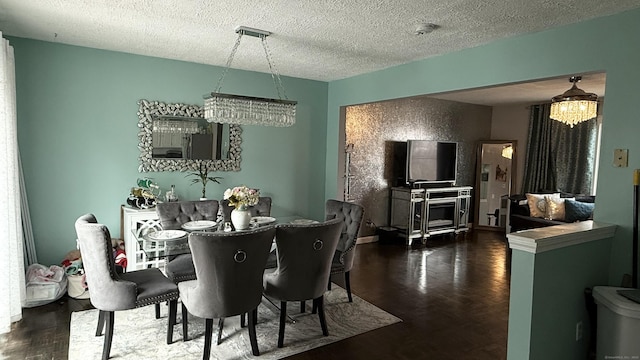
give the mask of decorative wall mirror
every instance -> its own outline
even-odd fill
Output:
[[[475,202],[475,227],[482,229],[505,231],[507,220],[507,209],[509,202],[509,197],[516,181],[516,141],[488,140],[490,141],[480,141],[477,150],[477,162]]]
[[[241,159],[241,129],[240,125],[208,123],[203,117],[203,106],[174,103],[165,103],[157,101],[150,101],[142,99],[138,103],[139,107],[138,114],[140,161],[138,172],[178,171],[197,171],[201,163],[206,165],[210,171],[239,171]]]

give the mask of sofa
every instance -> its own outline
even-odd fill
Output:
[[[589,195],[576,195],[568,193],[550,192],[541,192],[534,194],[520,194],[509,196],[509,220],[510,232],[550,226],[564,224],[577,221],[582,221],[592,219],[595,200],[595,196]]]

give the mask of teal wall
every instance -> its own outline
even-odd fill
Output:
[[[508,359],[527,359],[530,350],[533,301],[534,273],[534,269],[535,259],[533,254],[518,250],[512,250],[512,264],[518,264],[518,266],[512,266],[510,284],[508,341],[507,356]]]
[[[578,360],[587,359],[590,329],[590,323],[585,304],[584,289],[595,285],[606,284],[609,264],[608,256],[601,256],[611,252],[611,239],[604,239],[535,254],[513,249],[512,264],[508,346],[508,359],[573,359]],[[583,339],[576,341],[576,322],[583,322]]]
[[[223,68],[17,38],[8,38],[15,51],[16,65],[18,136],[39,262],[45,264],[57,264],[68,251],[75,248],[74,220],[82,213],[92,212],[109,227],[114,237],[120,235],[120,209],[139,176],[151,176],[165,190],[175,183],[180,199],[195,200],[201,195],[198,185],[189,186],[189,180],[181,172],[138,173],[137,100],[142,99],[201,104],[203,95],[213,90]],[[223,177],[222,184],[208,184],[207,197],[220,199],[226,187],[242,184],[260,188],[263,194],[274,197],[273,215],[297,214],[320,219],[324,212],[324,172],[326,135],[327,83],[283,77],[282,81],[289,96],[298,101],[297,124],[288,128],[243,126],[241,171],[214,173]],[[243,71],[229,71],[222,91],[251,96],[278,97],[270,74]]]
[[[344,106],[434,93],[592,72],[606,71],[606,93],[607,104],[603,112],[603,127],[598,180],[595,220],[619,225],[611,246],[611,251],[597,254],[601,258],[607,258],[609,265],[604,279],[611,285],[619,284],[623,274],[631,271],[632,186],[633,170],[640,167],[640,124],[638,120],[637,97],[640,80],[640,48],[637,44],[637,36],[640,32],[640,9],[532,34],[504,39],[482,46],[329,83],[326,179],[326,197],[335,196],[339,188],[338,181],[340,109]],[[629,168],[616,168],[612,166],[613,152],[616,148],[629,149]],[[511,297],[517,299],[528,296],[526,288],[517,287],[511,291]],[[531,344],[538,347],[540,331],[531,333]],[[537,301],[549,294],[535,294],[533,307],[538,308]],[[523,332],[509,335],[527,338],[526,328]],[[551,339],[553,347],[562,342],[561,338]],[[542,286],[539,291],[548,292],[553,290]],[[570,264],[578,258],[568,258]],[[519,329],[521,324],[509,324]],[[531,349],[531,354],[536,353],[537,349]],[[588,90],[586,82],[582,87]],[[522,318],[525,314],[517,314]]]
[[[585,304],[584,289],[607,283],[607,275],[609,264],[609,259],[601,254],[609,254],[611,249],[611,239],[605,239],[545,252],[535,255],[535,266],[531,336],[531,351],[529,359],[569,359],[582,360],[588,358],[588,345],[590,324]],[[576,341],[576,325],[579,320],[583,325],[583,339]],[[523,359],[518,356],[512,359]]]

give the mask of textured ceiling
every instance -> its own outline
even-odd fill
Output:
[[[291,0],[254,1],[248,0],[91,0],[0,0],[0,31],[7,35],[200,63],[224,66],[236,38],[235,28],[242,25],[273,32],[268,41],[277,70],[284,75],[326,81],[336,80],[482,44],[504,37],[533,32],[639,7],[640,0],[483,0],[345,0],[341,1]],[[257,38],[244,37],[231,67],[268,73],[267,61]],[[419,23],[431,22],[441,26],[434,33],[419,36],[414,34]]]

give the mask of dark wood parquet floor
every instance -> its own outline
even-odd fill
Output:
[[[426,245],[419,244],[408,247],[401,242],[363,244],[358,246],[355,268],[352,272],[352,289],[355,294],[402,319],[402,322],[290,357],[295,360],[322,359],[506,359],[510,266],[507,246],[502,233],[475,231],[453,239],[446,237],[429,239]],[[67,359],[70,313],[92,307],[87,300],[75,300],[66,297],[57,302],[31,309],[24,309],[23,320],[14,325],[11,334],[0,336],[0,359]],[[338,275],[332,280],[343,286],[342,279]]]

